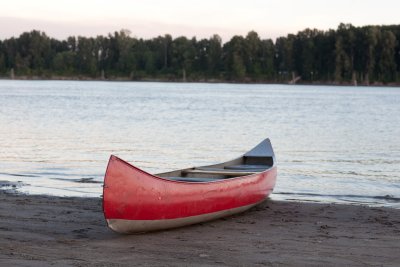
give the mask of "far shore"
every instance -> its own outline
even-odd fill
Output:
[[[354,84],[354,82],[342,82],[340,83],[332,81],[323,82],[319,81],[311,82],[301,82],[301,81],[294,83],[286,81],[254,81],[250,79],[245,79],[241,81],[228,80],[218,79],[186,79],[186,80],[170,78],[146,78],[134,79],[127,77],[96,78],[85,76],[51,76],[47,77],[37,76],[17,76],[13,78],[5,77],[0,77],[0,80],[43,81],[93,81],[116,82],[149,82],[172,83],[205,83],[216,84],[220,83],[231,84],[269,84],[292,85],[322,86],[348,86],[369,87],[367,86],[376,87],[400,87],[400,83],[390,83],[376,82],[368,84],[362,83]]]
[[[81,198],[26,195],[0,190],[0,266],[205,266],[400,266],[400,241],[400,210],[387,208],[373,208],[362,206],[274,201],[269,200],[242,214],[214,221],[171,230],[134,235],[120,235],[108,229],[103,217],[101,198]]]

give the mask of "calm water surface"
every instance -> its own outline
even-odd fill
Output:
[[[278,161],[278,182],[272,198],[308,201],[362,203],[400,208],[400,88],[303,86],[269,85],[206,84],[162,83],[49,81],[0,81],[0,180],[16,183],[19,191],[34,194],[45,194],[73,196],[101,196],[102,181],[109,155],[114,154],[150,172],[154,173],[197,165],[215,163],[232,159],[245,152],[266,137],[271,138]]]

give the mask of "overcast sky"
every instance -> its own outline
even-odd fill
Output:
[[[0,0],[0,39],[18,36],[23,32],[35,29],[46,32],[49,36],[62,39],[72,35],[82,35],[87,36],[106,35],[111,32],[122,29],[129,29],[135,37],[150,38],[168,33],[175,37],[180,36],[206,38],[217,32],[226,42],[234,35],[245,35],[249,30],[254,30],[263,38],[274,38],[291,33],[295,33],[308,27],[325,30],[330,29],[336,29],[340,22],[350,23],[356,26],[392,24],[400,24],[400,0],[392,0],[296,0],[205,0],[199,1],[179,0],[30,0]]]

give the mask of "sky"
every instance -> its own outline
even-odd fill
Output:
[[[174,38],[180,36],[203,38],[208,38],[214,34],[219,34],[225,42],[235,35],[246,35],[249,31],[254,30],[264,39],[268,38],[272,39],[309,28],[316,28],[321,30],[336,29],[340,23],[350,23],[355,26],[400,24],[400,0],[246,0],[149,0],[0,0],[0,39],[15,37],[26,31],[37,30],[44,31],[49,36],[63,40],[69,36],[92,36],[103,35],[124,29],[130,30],[131,36],[147,39],[170,33]]]

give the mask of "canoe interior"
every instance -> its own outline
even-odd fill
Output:
[[[250,175],[268,170],[274,165],[274,160],[273,156],[247,156],[246,155],[234,160],[218,164],[199,167],[195,167],[158,174],[155,175],[159,177],[170,180],[186,182],[211,182]]]

